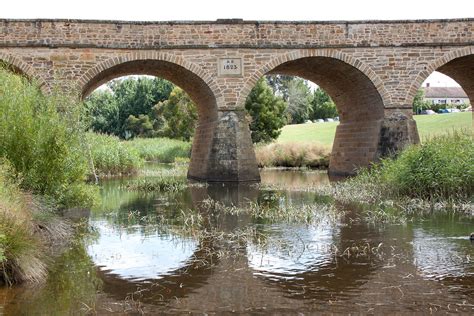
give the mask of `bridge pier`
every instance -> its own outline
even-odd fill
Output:
[[[260,177],[249,129],[248,123],[246,120],[246,113],[244,109],[237,109],[235,110],[218,110],[216,118],[212,121],[204,122],[200,123],[196,131],[192,152],[191,162],[188,172],[188,178],[202,181],[215,182],[256,182],[260,181]]]
[[[347,176],[354,175],[358,169],[370,166],[371,163],[385,157],[393,155],[400,151],[408,145],[419,143],[419,138],[416,123],[411,114],[411,109],[405,110],[395,109],[397,110],[386,110],[383,118],[375,120],[342,122],[337,128],[330,161],[329,172],[330,176]]]

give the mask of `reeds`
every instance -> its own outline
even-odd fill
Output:
[[[94,172],[100,177],[110,176],[127,175],[137,173],[140,167],[143,165],[144,161],[140,156],[137,150],[132,147],[128,146],[116,136],[93,133],[87,133],[87,139],[90,149],[90,153],[95,171],[90,170],[90,175]]]
[[[267,145],[255,146],[258,167],[304,167],[322,169],[327,169],[329,165],[330,147],[315,143],[293,142],[291,143],[272,143]]]
[[[136,139],[124,142],[126,147],[137,152],[141,158],[147,161],[154,161],[164,163],[172,163],[177,160],[188,158],[190,157],[191,147],[191,143],[179,140],[166,138],[134,138]]]

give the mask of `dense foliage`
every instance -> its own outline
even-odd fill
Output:
[[[379,165],[375,165],[371,170],[364,172],[354,180],[374,186],[383,191],[383,196],[389,197],[406,196],[437,201],[437,200],[463,198],[472,198],[474,193],[474,142],[472,132],[456,132],[449,135],[438,136],[427,141],[422,145],[414,145],[403,151],[397,158],[383,160]]]
[[[44,196],[52,200],[61,207],[66,207],[80,205],[85,206],[93,203],[94,189],[84,184],[88,171],[88,158],[78,111],[79,108],[72,99],[60,95],[44,96],[36,86],[22,77],[13,74],[4,69],[0,69],[0,158],[7,160],[12,167],[13,172],[21,188],[35,194]]]
[[[263,77],[257,83],[250,93],[246,100],[245,107],[251,117],[250,127],[252,140],[254,143],[263,142],[267,142],[277,138],[281,134],[281,129],[286,123],[284,116],[286,105],[282,98],[275,96],[272,90]]]
[[[175,87],[169,95],[169,99],[159,103],[153,107],[155,121],[160,121],[158,133],[159,137],[166,137],[174,139],[179,139],[185,141],[189,141],[193,135],[198,117],[196,107],[187,94],[180,87]]]
[[[137,77],[139,78],[130,77],[125,79],[111,81],[107,86],[108,90],[96,90],[89,96],[85,102],[87,113],[87,120],[91,129],[97,132],[111,134],[124,138],[130,136],[127,131],[131,124],[127,125],[127,121],[131,116],[140,119],[145,125],[144,130],[148,133],[150,129],[149,121],[153,126],[152,117],[153,107],[159,102],[166,101],[175,85],[161,78]]]
[[[333,118],[339,116],[337,111],[336,106],[329,96],[325,91],[318,87],[313,93],[313,97],[311,101],[311,105],[310,118],[312,120],[320,119]]]

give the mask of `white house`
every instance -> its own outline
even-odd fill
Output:
[[[423,88],[424,92],[424,99],[431,102],[433,104],[448,104],[446,105],[453,104],[453,105],[460,104],[469,104],[469,98],[461,87],[430,87],[428,83],[427,86]]]

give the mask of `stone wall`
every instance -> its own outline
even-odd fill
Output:
[[[207,180],[249,181],[259,179],[248,128],[242,110],[247,96],[259,78],[268,73],[296,75],[314,81],[325,89],[335,101],[341,116],[341,123],[337,130],[331,162],[331,171],[338,174],[348,174],[385,154],[419,140],[411,112],[412,100],[424,79],[436,69],[448,74],[461,84],[470,98],[474,98],[474,19],[456,20],[408,21],[306,22],[267,22],[228,20],[213,22],[145,22],[54,20],[0,20],[0,59],[12,65],[16,70],[38,81],[44,91],[51,91],[55,86],[74,91],[84,97],[100,84],[122,75],[145,74],[163,77],[180,86],[191,95],[199,110],[199,125],[194,142],[189,177]],[[219,59],[234,58],[242,62],[242,73],[235,75],[224,75],[218,70]]]

